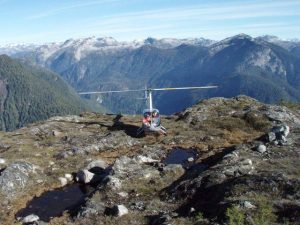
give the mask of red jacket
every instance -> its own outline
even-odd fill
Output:
[[[144,117],[142,121],[144,125],[150,126],[151,118],[149,117],[144,118],[146,117]]]

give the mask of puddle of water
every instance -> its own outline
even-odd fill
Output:
[[[188,149],[190,150],[178,149],[173,149],[167,156],[163,161],[163,163],[167,165],[172,164],[180,164],[184,166],[187,166],[194,163],[192,162],[189,163],[188,160],[189,158],[193,158],[195,161],[197,157],[197,152],[196,150]]]
[[[60,216],[66,211],[73,212],[77,209],[83,204],[85,203],[85,199],[92,191],[92,187],[77,184],[73,184],[62,188],[52,190],[44,193],[39,197],[35,197],[29,202],[27,204],[26,208],[22,209],[16,214],[16,218],[20,217],[24,217],[28,215],[33,214],[38,215],[41,221],[48,222],[52,219],[51,218]]]

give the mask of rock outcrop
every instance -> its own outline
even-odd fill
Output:
[[[34,165],[28,162],[22,161],[18,161],[11,164],[1,173],[0,180],[0,188],[1,194],[7,197],[8,198],[14,198],[21,193],[23,189],[31,182],[30,180],[30,176],[35,173],[36,173],[37,167]]]
[[[263,209],[266,214],[263,219],[272,224],[281,224],[285,221],[297,224],[300,218],[299,212],[300,190],[299,176],[300,138],[299,109],[279,106],[266,105],[245,96],[239,96],[231,99],[217,98],[206,100],[176,115],[162,118],[162,122],[168,130],[168,136],[149,135],[137,138],[133,134],[140,124],[140,118],[135,116],[127,116],[103,115],[91,113],[85,113],[80,116],[56,117],[10,133],[0,133],[1,142],[9,146],[2,152],[0,164],[0,195],[5,196],[1,202],[0,217],[7,224],[19,223],[15,220],[15,214],[33,198],[38,199],[44,191],[59,187],[63,190],[67,189],[84,196],[75,206],[68,208],[69,214],[51,219],[51,224],[91,224],[96,221],[106,224],[228,224],[230,219],[228,213],[233,212],[241,214],[249,221],[258,224]],[[42,223],[43,215],[31,212],[40,218],[37,223]]]

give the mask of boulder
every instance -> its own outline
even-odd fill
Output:
[[[242,205],[244,208],[251,209],[255,209],[256,207],[256,206],[252,204],[252,203],[248,201],[244,201]]]
[[[270,132],[266,134],[266,139],[265,137],[266,141],[267,142],[271,142],[276,140],[276,134],[274,132]]]
[[[251,159],[243,159],[239,161],[231,162],[228,166],[227,164],[222,172],[225,176],[233,176],[238,177],[242,175],[250,174],[254,171],[254,167]],[[211,177],[215,177],[217,176],[213,176]],[[221,178],[220,180],[222,180]]]
[[[99,160],[95,160],[89,163],[85,169],[91,172],[96,173],[100,173],[108,167],[108,164],[104,161],[101,159],[97,159]]]
[[[284,126],[284,130],[283,133],[286,138],[290,132],[290,130],[289,126]]]
[[[0,158],[0,166],[6,164],[6,160],[2,158]]]
[[[129,213],[128,209],[123,205],[115,205],[112,209],[112,213],[114,216],[121,217]]]
[[[276,135],[276,137],[281,136],[287,137],[290,131],[290,130],[289,126],[285,125],[280,125],[282,126],[276,126],[272,128],[272,133],[273,131]]]
[[[70,182],[73,181],[73,177],[72,174],[65,174],[64,176],[67,180],[68,181]]]
[[[0,177],[0,191],[5,195],[10,198],[10,197],[14,197],[27,186],[29,180],[29,176],[33,173],[35,173],[36,168],[37,167],[32,164],[28,162],[22,161],[16,161],[8,166],[2,173]]]
[[[196,160],[192,157],[190,157],[186,160],[190,163],[191,163],[195,161]]]
[[[257,146],[256,150],[261,153],[263,153],[267,151],[267,149],[265,145],[261,144],[258,146]]]
[[[61,186],[65,186],[69,183],[68,182],[67,178],[63,177],[59,177],[58,180],[60,181],[61,185]]]
[[[84,170],[80,170],[77,174],[76,177],[76,181],[82,183],[88,184],[89,183],[95,183],[100,181],[103,177],[103,176],[98,175],[91,172],[85,169],[82,169]]]
[[[243,165],[247,165],[251,166],[253,164],[251,159],[245,159],[241,161],[240,164]]]
[[[59,131],[55,130],[53,130],[52,133],[53,136],[58,137],[63,135],[63,133]]]
[[[31,214],[23,218],[22,219],[22,223],[26,224],[31,223],[37,222],[39,220],[39,216],[32,214]]]

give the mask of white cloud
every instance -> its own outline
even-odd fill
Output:
[[[151,10],[120,14],[109,16],[103,16],[96,19],[94,18],[90,21],[83,21],[87,25],[82,27],[81,33],[92,33],[96,35],[100,34],[106,36],[116,36],[121,35],[135,37],[149,34],[152,36],[157,35],[166,37],[167,36],[179,36],[183,37],[190,36],[204,36],[212,38],[221,38],[226,37],[226,34],[232,35],[243,32],[253,33],[257,34],[259,32],[264,33],[282,30],[287,30],[293,27],[297,30],[297,24],[292,24],[286,21],[280,22],[265,23],[264,20],[258,20],[262,22],[243,21],[242,25],[223,22],[230,19],[234,22],[244,19],[248,19],[270,17],[270,18],[286,16],[300,16],[300,11],[296,8],[300,5],[300,1],[271,1],[255,2],[247,2],[241,5],[209,5],[178,8],[180,7],[164,9]],[[145,34],[145,31],[156,31],[154,32]],[[206,22],[213,22],[213,27],[212,25]],[[192,23],[197,24],[197,26],[191,25]]]
[[[198,4],[181,7],[178,6],[161,9],[160,8],[154,9],[113,14],[91,15],[90,17],[64,23],[63,21],[55,27],[55,31],[46,35],[42,32],[36,34],[20,35],[29,40],[31,36],[33,40],[41,39],[50,40],[63,40],[71,37],[75,38],[79,36],[83,37],[94,35],[112,36],[117,38],[129,40],[136,38],[144,38],[148,36],[163,37],[203,37],[215,39],[219,39],[239,33],[247,33],[251,35],[259,35],[268,33],[278,35],[288,33],[292,36],[298,36],[300,31],[299,25],[300,17],[300,0],[242,0],[240,1],[225,1],[222,3],[214,3]],[[32,20],[63,13],[69,10],[82,8],[92,6],[117,2],[121,3],[121,0],[92,0],[88,1],[78,1],[72,5],[68,5],[28,17],[27,19]]]
[[[28,20],[32,20],[39,19],[62,13],[66,11],[78,8],[87,7],[95,5],[110,3],[120,1],[118,0],[94,0],[92,1],[86,1],[82,3],[73,4],[58,8],[49,10],[41,13],[39,14],[31,15],[24,19]]]
[[[239,5],[235,4],[215,4],[197,5],[185,7],[177,7],[162,9],[150,10],[104,16],[85,21],[87,30],[94,28],[102,29],[111,35],[117,30],[125,30],[136,29],[132,27],[145,27],[157,24],[165,25],[166,29],[158,33],[164,36],[176,36],[180,35],[189,36],[202,36],[202,34],[206,34],[212,38],[215,38],[213,32],[221,34],[216,36],[223,38],[222,31],[226,29],[223,33],[230,33],[230,35],[243,32],[249,32],[256,33],[260,32],[264,33],[268,32],[272,33],[272,29],[276,31],[280,29],[285,30],[295,28],[295,30],[300,30],[296,23],[292,23],[288,20],[283,20],[279,23],[272,22],[266,23],[266,18],[269,21],[279,21],[275,18],[290,17],[300,17],[300,1],[293,0],[279,1],[242,1]],[[141,34],[135,34],[131,36],[140,35]]]
[[[106,16],[98,18],[101,22],[93,24],[96,26],[100,25],[112,23],[119,23],[123,21],[147,20],[151,20],[155,21],[160,20],[164,20],[161,22],[170,21],[174,21],[193,20],[198,19],[199,21],[218,20],[239,19],[261,17],[288,16],[300,16],[300,12],[298,7],[300,6],[300,1],[288,1],[255,1],[249,2],[245,1],[239,5],[218,4],[218,5],[213,4],[207,5],[197,5],[186,7],[180,7],[164,9],[151,10],[128,13],[119,14],[110,16]]]

